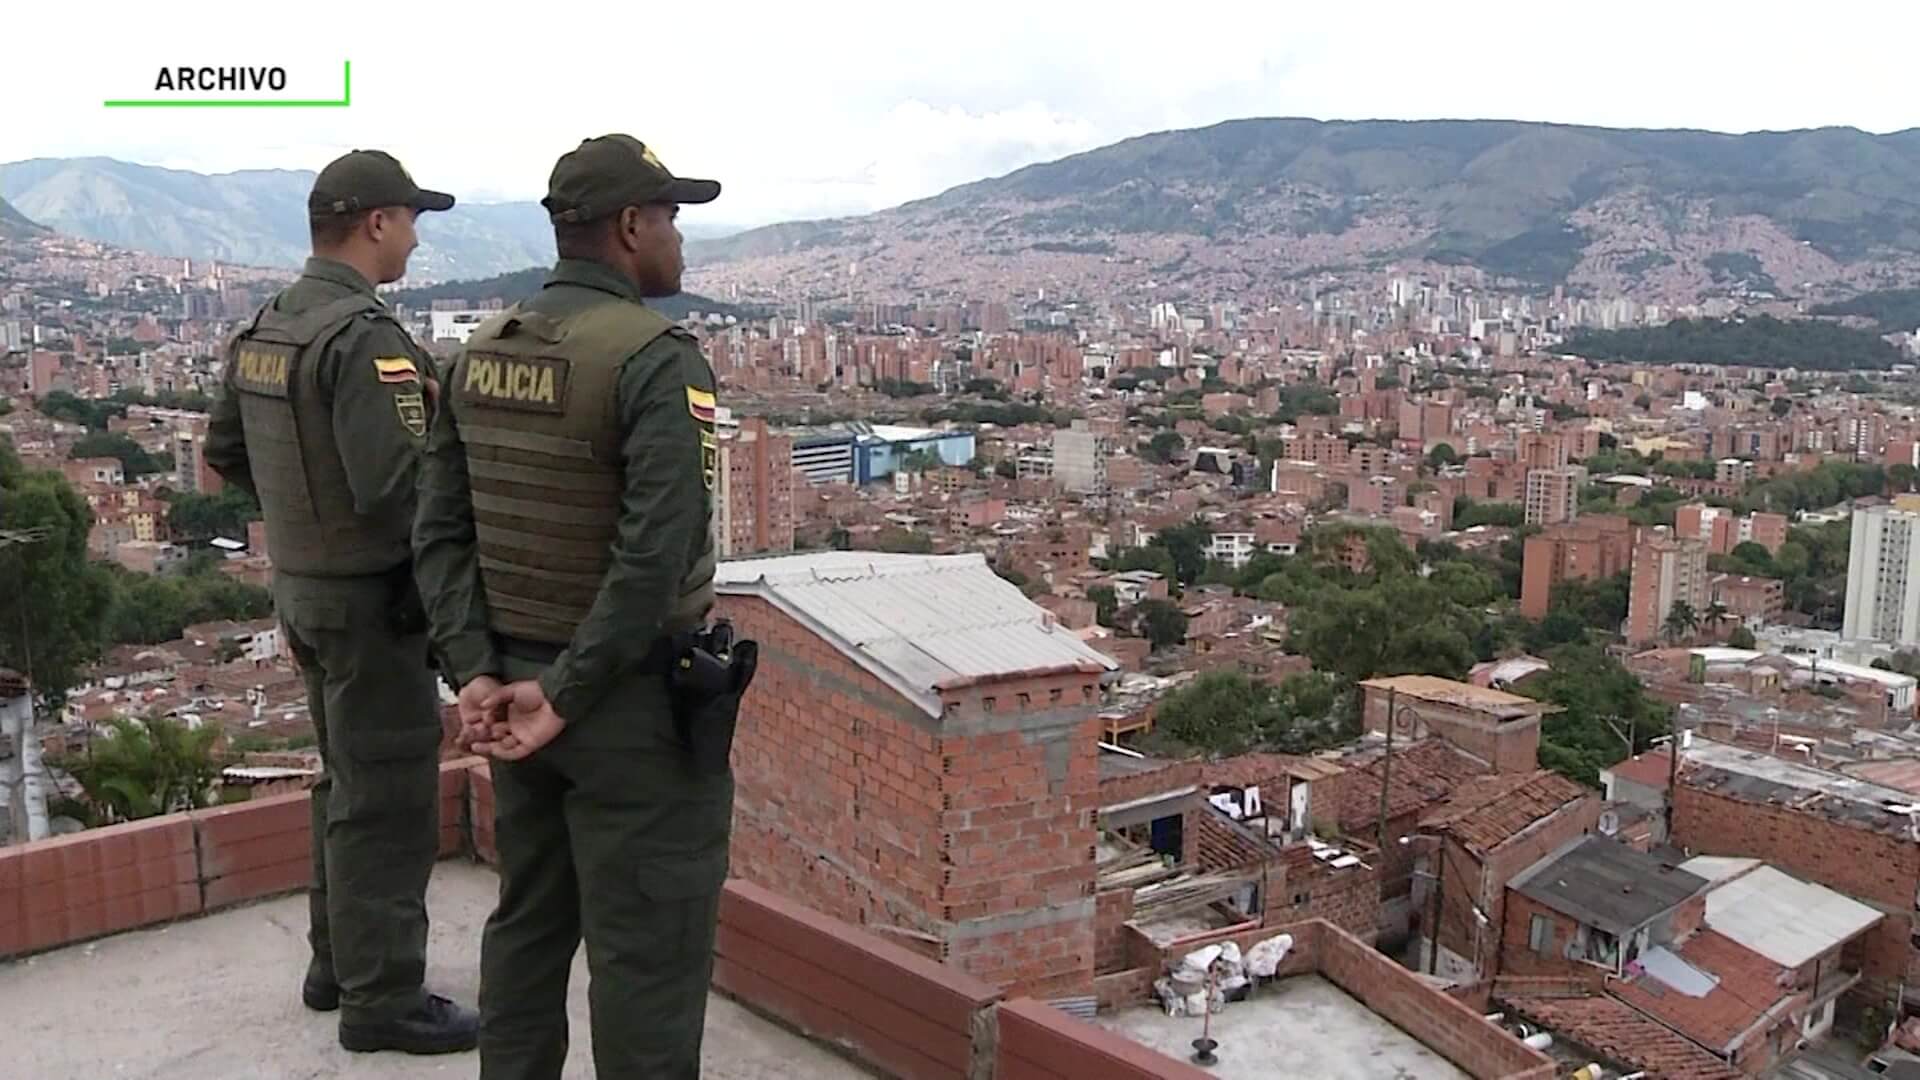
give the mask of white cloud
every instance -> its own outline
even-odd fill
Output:
[[[689,212],[690,221],[747,223],[871,210],[1136,134],[1257,115],[1356,118],[1502,117],[1611,125],[1745,130],[1843,124],[1883,131],[1920,125],[1920,103],[1905,86],[1920,9],[1865,0],[1727,5],[1622,0],[1596,7],[1498,0],[1453,4],[1380,0],[1364,8],[1219,2],[1042,4],[986,0],[931,5],[716,3],[670,21],[623,3],[544,9],[436,0],[318,24],[302,9],[230,3],[196,4],[191,19],[174,9],[116,0],[111,3],[14,5],[0,87],[13,107],[0,159],[98,154],[205,172],[254,167],[315,168],[346,148],[378,145],[399,154],[420,181],[475,201],[539,197],[554,158],[587,136],[626,130],[652,143],[675,171],[724,181],[721,201]],[[107,110],[100,99],[146,83],[161,65],[285,63],[296,72],[329,72],[344,58],[354,61],[354,107],[343,110]]]

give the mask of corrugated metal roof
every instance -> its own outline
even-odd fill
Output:
[[[1704,879],[1689,872],[1665,866],[1658,859],[1605,837],[1589,836],[1574,839],[1514,878],[1509,887],[1559,912],[1618,936],[1635,930],[1707,887]]]
[[[1047,669],[1114,670],[1117,662],[1090,647],[994,572],[980,554],[925,556],[859,552],[831,552],[724,562],[717,569],[715,587],[721,594],[761,596],[804,624],[937,718],[943,712],[937,690],[944,686]]]
[[[1785,968],[1795,968],[1865,931],[1882,918],[1881,912],[1819,885],[1805,882],[1763,864],[1717,885],[1707,896],[1706,921],[1711,929]],[[1704,870],[1693,870],[1695,859],[1680,868],[1705,877]]]

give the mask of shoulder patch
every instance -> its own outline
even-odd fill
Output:
[[[416,364],[410,357],[400,356],[374,358],[373,363],[380,381],[388,383],[401,383],[418,381],[420,377]]]
[[[697,422],[710,425],[716,421],[716,399],[714,393],[688,384],[685,391],[690,413]]]
[[[428,416],[423,392],[400,393],[394,396],[395,405],[400,421],[405,429],[416,439],[422,438],[426,435]]]

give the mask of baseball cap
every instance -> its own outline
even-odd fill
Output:
[[[309,198],[309,213],[314,216],[341,214],[392,206],[406,206],[418,211],[445,211],[456,203],[452,195],[420,188],[396,158],[384,152],[375,150],[354,150],[332,161],[317,176]]]
[[[644,143],[626,134],[612,134],[584,140],[576,149],[559,157],[550,176],[549,193],[541,202],[554,222],[584,222],[598,219],[628,206],[650,203],[698,204],[712,202],[722,189],[717,181],[675,177]]]

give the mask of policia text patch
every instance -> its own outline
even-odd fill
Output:
[[[293,347],[252,342],[242,343],[235,359],[233,378],[236,388],[252,393],[281,398],[287,398],[290,366],[296,351]]]
[[[557,414],[564,413],[572,361],[561,357],[519,356],[474,352],[467,355],[458,390],[462,399],[473,403],[523,411]]]

